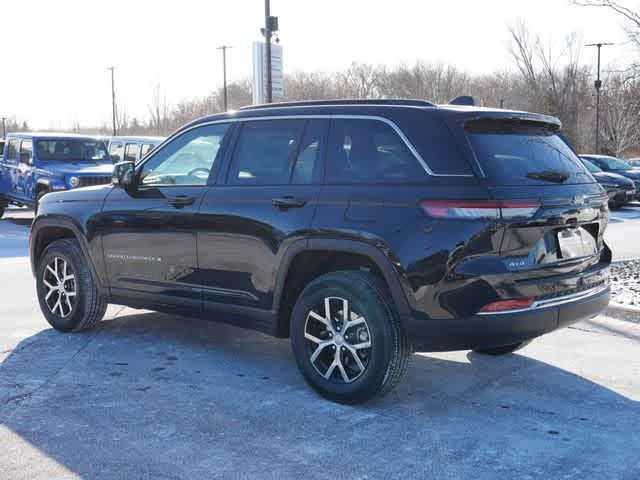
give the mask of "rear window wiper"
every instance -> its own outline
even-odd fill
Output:
[[[562,183],[567,180],[571,176],[567,173],[555,171],[542,171],[540,172],[531,172],[526,174],[526,177],[530,179],[547,181],[552,182],[558,183]]]

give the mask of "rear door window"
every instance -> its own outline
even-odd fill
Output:
[[[381,121],[364,119],[337,119],[332,122],[329,144],[327,171],[327,183],[338,184],[363,183],[413,183],[423,181],[426,177],[426,173],[414,155],[392,127]]]
[[[246,122],[242,127],[237,143],[227,182],[229,184],[260,185],[280,185],[289,183],[293,166],[299,147],[300,139],[305,124],[305,120],[266,120],[260,121]]]
[[[114,164],[115,163],[122,161],[123,145],[121,142],[112,142],[109,147],[109,154]]]
[[[135,143],[127,143],[125,147],[124,157],[124,161],[128,161],[135,162],[137,158],[137,153],[138,145]]]
[[[573,151],[555,131],[552,126],[538,123],[489,120],[480,120],[467,123],[465,130],[477,158],[491,185],[536,185],[589,183],[594,181]]]
[[[143,157],[152,150],[153,150],[154,146],[153,144],[142,144],[141,149],[140,157],[142,158]]]

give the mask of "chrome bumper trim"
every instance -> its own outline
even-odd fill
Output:
[[[609,283],[607,283],[590,289],[558,297],[557,297],[535,301],[530,307],[526,308],[509,310],[494,312],[479,312],[475,315],[498,315],[518,313],[535,311],[535,310],[557,306],[576,301],[582,300],[599,294],[609,289],[610,287]]]

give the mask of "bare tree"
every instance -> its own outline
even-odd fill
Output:
[[[556,116],[562,119],[568,137],[575,141],[579,135],[578,125],[580,117],[589,114],[588,105],[585,101],[590,92],[588,68],[580,64],[580,38],[574,34],[568,35],[560,49],[556,43],[543,44],[539,36],[532,35],[524,22],[520,22],[509,28],[512,42],[510,52],[527,89],[526,97],[527,101],[526,109]]]
[[[152,94],[151,103],[147,106],[150,114],[150,125],[153,131],[157,135],[166,134],[168,129],[168,121],[170,109],[167,101],[166,94],[161,88],[159,81],[153,89]]]
[[[384,67],[377,67],[367,64],[353,62],[347,70],[337,75],[337,86],[336,84],[337,95],[343,98],[354,98],[358,99],[375,98],[380,96],[379,90],[381,77],[384,75]]]
[[[607,88],[603,97],[602,108],[602,136],[605,147],[617,156],[636,145],[640,142],[640,129],[638,123],[640,116],[640,99],[638,95],[640,85],[636,82],[626,81],[624,77],[619,74],[614,74],[607,79]]]

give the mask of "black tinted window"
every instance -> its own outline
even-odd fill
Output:
[[[328,120],[310,120],[306,126],[303,140],[300,146],[292,177],[292,184],[301,184],[318,183],[321,179],[321,162],[322,150],[324,147],[326,131],[328,124]]]
[[[478,159],[490,183],[500,185],[566,183],[584,183],[593,181],[585,168],[572,150],[555,132],[552,128],[545,125],[496,121],[476,121],[466,127],[467,134]]]
[[[238,140],[228,178],[228,184],[272,185],[285,184],[289,183],[292,167],[298,148],[299,141],[305,121],[300,120],[249,121],[243,125]]]
[[[331,128],[327,170],[327,182],[332,183],[368,183],[413,182],[422,181],[425,177],[426,173],[415,157],[391,126],[377,120],[344,119],[334,121]]]

